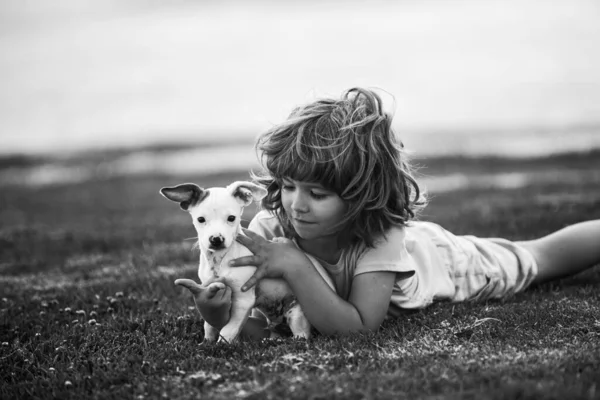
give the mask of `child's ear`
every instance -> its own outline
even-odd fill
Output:
[[[251,201],[259,201],[266,196],[267,190],[261,186],[255,184],[250,182],[242,181],[238,181],[229,185],[227,188],[234,197],[239,201],[242,206],[247,206],[253,202]]]
[[[160,193],[166,198],[172,201],[180,203],[180,207],[184,210],[188,210],[190,206],[192,206],[198,202],[204,196],[205,190],[201,188],[197,185],[192,183],[187,183],[172,187],[165,187],[160,190]]]

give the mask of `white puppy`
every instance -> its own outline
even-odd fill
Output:
[[[198,273],[201,282],[209,288],[213,287],[225,288],[225,284],[232,289],[232,302],[229,322],[220,330],[220,339],[230,343],[236,340],[254,307],[261,311],[269,321],[269,327],[282,323],[285,317],[294,336],[306,338],[310,336],[310,325],[287,283],[280,279],[263,279],[254,287],[245,292],[241,292],[241,286],[255,273],[256,267],[229,267],[228,260],[252,254],[248,249],[236,241],[236,236],[242,232],[240,223],[244,207],[263,198],[267,192],[264,188],[249,182],[240,181],[223,188],[218,187],[205,189],[190,183],[161,189],[160,193],[168,199],[179,203],[182,209],[189,212],[198,235],[199,246],[201,252]],[[205,341],[215,341],[219,335],[219,330],[205,322]],[[333,282],[319,263],[312,257],[307,255],[322,276],[333,289]],[[224,278],[225,283],[213,282],[216,278]]]

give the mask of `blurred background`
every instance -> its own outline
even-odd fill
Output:
[[[256,164],[252,142],[261,131],[283,120],[294,106],[322,96],[338,96],[350,86],[381,87],[388,110],[395,115],[395,127],[407,147],[423,157],[448,155],[529,157],[600,148],[600,2],[596,0],[486,0],[285,1],[85,0],[3,0],[0,5],[0,133],[1,182],[44,183],[83,180],[93,173],[120,174],[155,172],[213,172],[248,169]],[[92,169],[83,167],[85,162],[94,164]]]

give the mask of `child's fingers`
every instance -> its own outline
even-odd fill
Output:
[[[196,295],[202,292],[202,287],[192,280],[188,279],[178,279],[173,282],[177,285],[182,286],[186,288]]]
[[[247,291],[258,283],[258,281],[264,278],[266,274],[265,270],[261,268],[258,268],[252,277],[242,286],[241,290],[243,291]]]
[[[256,244],[254,240],[249,237],[240,234],[236,236],[236,241],[247,248],[253,253],[255,253],[259,250],[259,246]]]
[[[254,266],[258,267],[259,266],[263,263],[263,259],[261,257],[257,256],[243,256],[229,261],[229,265],[233,267],[246,266]]]
[[[254,253],[260,250],[263,245],[269,242],[264,238],[258,234],[247,229],[242,228],[244,235],[238,235],[236,238],[237,241],[246,247]]]
[[[227,287],[223,284],[218,284],[214,283],[208,286],[208,290],[209,298],[211,298],[219,291],[226,288]]]
[[[253,240],[256,241],[267,241],[263,237],[256,233],[248,229],[244,228],[242,228],[243,233],[248,237]]]
[[[274,243],[283,243],[285,244],[289,243],[293,243],[292,240],[289,239],[284,237],[274,237],[271,241]]]
[[[221,291],[221,300],[226,302],[229,301],[230,301],[231,297],[232,291],[230,287],[226,287],[225,289]]]

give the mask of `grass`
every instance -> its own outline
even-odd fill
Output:
[[[172,284],[175,277],[195,278],[198,253],[193,247],[194,232],[187,215],[157,194],[160,187],[189,180],[209,187],[248,177],[244,173],[199,178],[191,176],[168,177],[152,176],[89,181],[81,184],[32,188],[11,186],[0,190],[0,398],[141,398],[354,399],[372,398],[527,399],[600,399],[600,270],[599,266],[574,277],[531,289],[501,302],[438,304],[421,311],[409,312],[401,319],[385,321],[380,332],[333,338],[318,336],[308,341],[287,339],[232,345],[202,345],[203,329],[188,293]],[[566,166],[582,171],[588,181],[534,183],[519,189],[477,188],[434,194],[422,218],[438,222],[453,232],[518,239],[533,238],[582,220],[600,218],[600,183],[593,174],[584,173],[600,168],[600,158],[594,153],[539,160],[421,160],[426,174],[462,171],[484,173],[520,170],[559,170]],[[248,209],[246,217],[250,219],[256,209]]]

